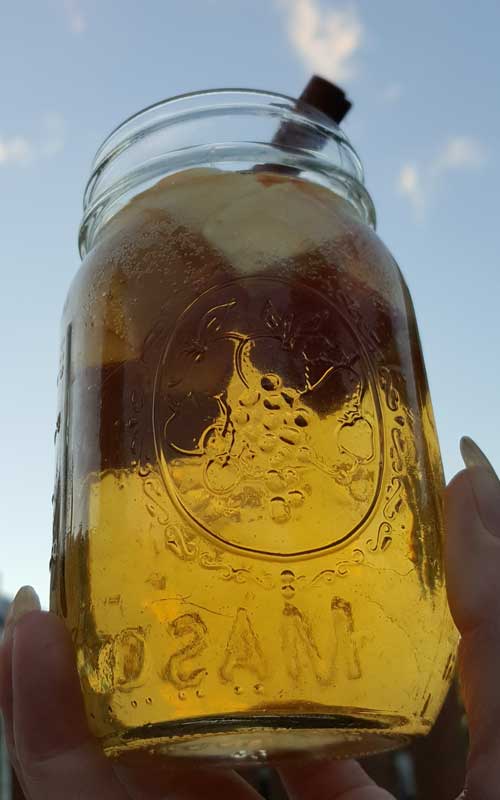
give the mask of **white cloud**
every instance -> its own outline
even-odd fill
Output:
[[[462,136],[457,136],[449,139],[434,161],[432,167],[435,174],[441,173],[446,171],[464,169],[473,169],[481,167],[486,162],[486,155],[482,144],[477,140],[470,137]]]
[[[402,167],[399,173],[397,181],[397,188],[399,192],[406,197],[412,206],[417,217],[421,217],[424,209],[425,203],[424,195],[421,184],[421,178],[419,170],[415,164],[411,163],[405,163]]]
[[[0,166],[9,164],[22,166],[26,166],[33,158],[33,147],[31,142],[24,136],[17,135],[10,137],[0,137]]]
[[[450,172],[455,172],[480,169],[486,162],[487,158],[486,152],[482,143],[472,137],[462,136],[456,136],[448,139],[438,151],[436,156],[427,163],[419,164],[407,162],[401,167],[397,180],[397,189],[399,193],[405,196],[411,205],[417,219],[421,219],[441,179]]]
[[[364,32],[363,26],[357,12],[353,6],[346,6],[324,11],[316,0],[280,0],[287,13],[287,25],[290,42],[308,69],[334,81],[342,81],[352,76],[355,72],[354,57],[362,43]]]
[[[87,26],[86,20],[82,11],[79,0],[64,0],[64,8],[68,22],[69,27],[72,33],[77,34],[81,34],[86,30]]]
[[[27,166],[37,160],[44,158],[53,158],[62,151],[66,142],[67,125],[65,120],[60,114],[52,112],[45,115],[41,121],[39,130],[36,135],[29,136],[22,134],[16,134],[9,136],[0,136],[0,166]]]

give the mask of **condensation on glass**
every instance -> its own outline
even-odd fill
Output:
[[[141,748],[175,757],[257,761],[284,752],[323,751],[341,757],[388,749],[430,729],[445,696],[454,667],[456,636],[447,606],[442,563],[442,468],[414,313],[401,272],[374,231],[374,207],[364,186],[361,163],[343,133],[323,115],[282,96],[248,91],[221,91],[181,97],[143,111],[116,130],[97,153],[86,195],[80,242],[83,263],[73,282],[63,314],[51,606],[64,619],[72,635],[89,723],[110,756]],[[290,147],[278,132],[285,124],[303,133]]]

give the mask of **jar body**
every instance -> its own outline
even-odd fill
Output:
[[[253,760],[291,751],[318,750],[342,757],[387,749],[430,729],[446,693],[454,666],[455,631],[448,612],[442,567],[442,469],[413,309],[399,269],[376,235],[336,193],[294,177],[269,171],[238,173],[200,169],[171,176],[137,197],[105,227],[73,283],[64,314],[52,606],[64,618],[73,638],[89,722],[110,756],[143,747],[176,757]]]

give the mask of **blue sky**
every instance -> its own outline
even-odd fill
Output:
[[[50,544],[59,318],[66,291],[79,262],[76,243],[83,190],[93,153],[110,129],[131,113],[166,96],[197,89],[230,86],[266,88],[297,96],[313,71],[340,82],[356,104],[344,127],[362,158],[379,219],[379,233],[396,256],[408,281],[416,306],[447,477],[461,467],[457,442],[463,433],[473,436],[500,468],[500,371],[497,366],[500,341],[500,226],[499,222],[500,140],[500,4],[495,0],[420,0],[419,4],[392,0],[143,0],[20,0],[2,4],[0,15],[0,181],[2,387],[0,405],[2,425],[0,564],[4,592],[13,593],[21,583],[32,583],[47,604]]]

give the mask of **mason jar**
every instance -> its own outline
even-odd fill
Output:
[[[447,605],[443,572],[442,467],[415,317],[408,290],[394,259],[375,233],[375,213],[359,158],[343,132],[327,115],[302,102],[269,92],[221,90],[176,97],[142,111],[116,129],[97,152],[85,196],[79,244],[83,262],[71,286],[63,313],[51,605],[71,631],[90,728],[109,755],[119,756],[137,748],[174,757],[248,761],[304,751],[344,757],[389,749],[430,730],[445,696],[454,667],[456,636]]]

